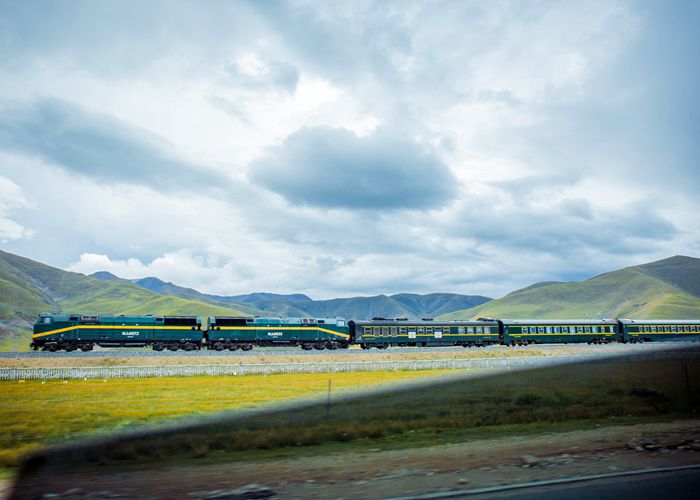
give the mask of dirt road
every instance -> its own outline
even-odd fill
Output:
[[[595,428],[579,431],[484,440],[442,446],[405,450],[352,452],[238,463],[215,463],[186,466],[142,467],[138,470],[100,471],[86,475],[57,478],[55,483],[38,485],[25,493],[29,499],[48,493],[53,498],[262,498],[267,495],[279,498],[352,498],[375,499],[457,489],[465,489],[554,478],[700,463],[700,420]]]

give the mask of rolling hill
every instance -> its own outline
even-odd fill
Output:
[[[209,314],[226,315],[242,315],[242,311],[232,307],[223,307],[198,301],[163,295],[149,291],[130,282],[115,277],[107,281],[93,278],[78,273],[68,272],[12,254],[0,251],[0,348],[24,348],[28,345],[31,326],[40,312],[71,312],[101,314],[172,314],[205,316]]]
[[[603,274],[581,282],[568,283],[554,282],[538,283],[477,307],[442,315],[446,319],[488,317],[517,319],[524,318],[596,318],[605,317],[656,318],[700,318],[700,259],[683,256],[676,256],[670,258]]]

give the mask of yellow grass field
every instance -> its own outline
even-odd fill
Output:
[[[405,381],[455,374],[455,370],[445,371],[338,373],[334,374],[298,374],[292,375],[146,378],[142,379],[15,381],[0,382],[0,466],[13,467],[21,454],[51,443],[70,441],[78,436],[103,431],[109,431],[229,410],[256,408],[267,404],[325,395],[331,379],[332,395]]]

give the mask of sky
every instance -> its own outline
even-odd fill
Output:
[[[67,270],[86,273],[104,270],[126,278],[156,277],[208,293],[231,295],[251,292],[304,293],[316,299],[374,294],[452,292],[496,297],[538,281],[583,279],[606,271],[676,255],[700,256],[700,29],[699,1],[290,1],[0,1],[0,248]]]

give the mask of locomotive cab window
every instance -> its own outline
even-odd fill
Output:
[[[196,326],[196,318],[188,318],[168,317],[164,317],[164,325],[175,326]]]

